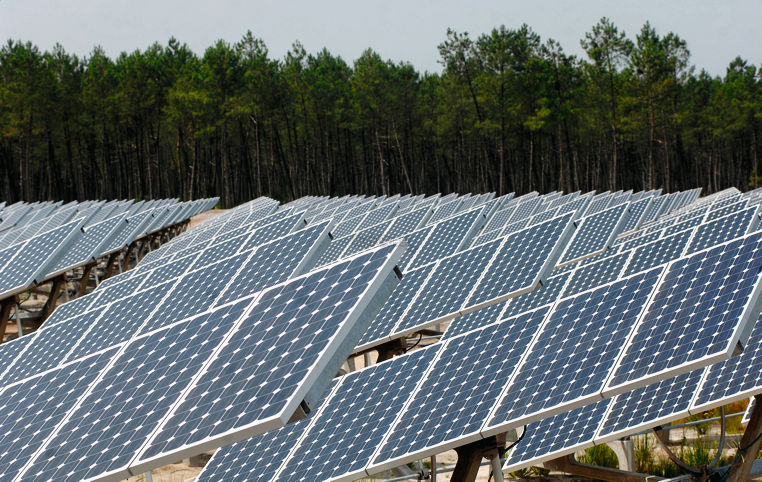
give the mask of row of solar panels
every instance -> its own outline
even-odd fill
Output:
[[[29,204],[19,202],[5,207],[0,212],[0,300],[26,290],[35,283],[40,284],[74,268],[121,250],[137,239],[186,220],[195,215],[213,207],[217,203],[217,198],[179,203],[175,200],[141,201],[92,201],[80,203],[72,202],[65,204],[58,202],[33,203]]]
[[[673,262],[573,296],[551,301],[531,310],[503,316],[492,314],[490,323],[426,348],[340,378],[314,417],[220,450],[199,479],[218,480],[236,476],[256,478],[350,479],[370,474],[496,433],[579,406],[589,406],[591,402],[689,369],[692,364],[706,365],[729,356],[754,314],[759,282],[759,234],[687,256],[680,253]],[[756,228],[757,217],[721,219],[727,224],[704,228],[703,243],[711,246]],[[703,209],[711,225],[724,203],[732,203],[739,195],[731,191],[708,199]],[[714,273],[712,291],[703,283],[702,270]],[[714,304],[694,306],[697,293]],[[661,407],[670,406],[659,397],[643,397]],[[728,393],[716,394],[715,406],[726,402]],[[561,439],[569,427],[549,429]],[[732,394],[733,399],[749,396],[746,390]],[[534,293],[509,301],[503,309],[523,298],[533,297]],[[723,229],[743,225],[723,235]],[[634,413],[627,410],[613,410],[617,414]],[[711,330],[726,323],[725,330]],[[675,344],[663,348],[664,340]],[[705,313],[716,317],[704,320]]]
[[[458,303],[453,304],[446,293],[416,300],[415,305],[446,302],[434,311],[439,319],[486,312],[506,299],[538,287],[580,234],[604,224],[597,215],[645,196],[622,193],[591,196],[584,207],[539,222],[480,245],[468,247],[472,238],[501,211],[539,196],[535,194],[521,197],[459,196],[368,198],[359,197],[302,199],[279,207],[277,202],[263,197],[212,219],[149,254],[137,268],[105,281],[91,294],[59,307],[38,332],[0,346],[0,356],[13,361],[0,393],[0,405],[8,408],[0,417],[0,441],[11,454],[34,454],[19,460],[9,455],[1,478],[118,478],[285,425],[297,409],[314,412],[340,365],[384,314],[384,306],[417,268],[413,265],[397,286],[393,268],[403,257],[428,260],[420,266],[436,266],[440,277],[426,286],[457,287]],[[256,459],[244,449],[256,440],[279,445],[285,436],[307,448],[317,439],[298,429],[344,413],[329,407],[352,401],[337,394],[356,380],[364,391],[375,386],[366,379],[378,371],[401,382],[372,400],[384,402],[367,405],[362,424],[330,424],[337,457],[313,461],[334,467],[333,476],[345,473],[337,461],[346,459],[356,474],[405,460],[425,452],[479,437],[479,428],[506,387],[517,363],[538,344],[529,343],[540,329],[558,324],[545,319],[557,315],[550,305],[519,316],[524,321],[493,323],[340,379],[317,415],[219,452],[214,459],[223,462],[238,452],[256,467]],[[360,222],[344,238],[375,227],[378,238],[368,241],[374,248],[311,271],[333,242],[328,232],[341,223],[382,209],[370,227]],[[457,371],[440,379],[457,384],[429,400],[443,409],[410,413],[411,398],[422,397],[419,380],[439,369]],[[393,421],[404,413],[418,419],[424,428],[452,419],[448,429],[437,428],[438,443],[420,448],[416,440],[389,435],[407,425]],[[663,267],[631,277],[617,292],[631,294],[661,288]],[[541,216],[540,205],[555,209],[586,195],[553,193],[532,209],[525,207],[526,216]],[[612,335],[622,337],[638,327],[650,326],[634,307],[629,318],[618,323]],[[471,389],[478,411],[466,404],[458,412],[471,420],[465,430],[446,410],[469,399],[457,391]],[[383,462],[368,464],[383,439],[401,441]],[[290,462],[290,444],[284,444],[278,458],[263,459],[276,471]],[[679,210],[693,194],[658,196],[648,195]],[[736,331],[711,343],[715,358],[724,356],[723,343],[744,337]],[[429,218],[415,223],[398,223],[398,219],[421,209],[434,209]],[[394,224],[402,231],[391,245],[381,239]],[[583,262],[592,258],[597,241],[586,235],[592,246],[581,250]],[[364,447],[342,452],[359,435]],[[323,478],[325,472],[299,472],[305,478]],[[645,310],[647,295],[629,301]],[[637,354],[632,344],[614,343],[611,349],[624,347]],[[471,285],[456,282],[461,273],[472,279]],[[516,419],[495,422],[501,431]],[[204,473],[213,478],[219,461]],[[458,350],[471,350],[468,364]],[[33,437],[28,424],[15,423],[32,417]],[[644,383],[640,379],[621,382],[621,386]],[[363,427],[376,425],[370,438]],[[461,269],[461,260],[473,263],[469,269]],[[348,398],[365,401],[360,391]],[[493,379],[485,393],[481,382]],[[392,407],[385,417],[375,411]],[[553,415],[538,409],[536,417]],[[489,362],[506,364],[496,370]],[[460,343],[469,336],[475,343]]]

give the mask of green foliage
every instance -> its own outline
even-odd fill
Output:
[[[72,55],[59,45],[45,52],[29,42],[9,41],[0,48],[0,198],[7,200],[221,196],[223,208],[264,194],[284,200],[308,194],[322,194],[461,191],[484,192],[662,188],[667,191],[702,186],[707,194],[732,185],[758,187],[762,126],[762,79],[755,63],[735,57],[722,78],[693,70],[686,42],[673,32],[661,33],[647,22],[633,39],[604,17],[581,40],[585,58],[569,55],[554,39],[543,39],[526,24],[516,28],[501,26],[475,36],[449,29],[438,47],[442,73],[419,72],[407,62],[390,61],[371,48],[350,62],[324,49],[311,54],[297,41],[283,58],[273,58],[263,40],[248,32],[235,44],[219,40],[199,54],[175,39],[111,58],[97,45],[87,56]]]
[[[585,450],[584,454],[578,457],[579,463],[611,468],[618,468],[618,460],[616,455],[611,448],[604,444],[605,445],[596,445]]]

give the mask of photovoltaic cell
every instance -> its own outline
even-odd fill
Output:
[[[537,339],[529,349],[516,374],[501,396],[489,422],[490,429],[516,427],[602,399],[600,393],[625,343],[659,279],[662,269],[655,269],[559,301],[550,314]],[[591,333],[597,334],[593,339]]]
[[[697,413],[709,408],[739,400],[762,392],[762,330],[762,324],[759,317],[756,321],[750,337],[741,354],[733,357],[726,361],[711,366],[697,393],[695,401],[691,411]]]
[[[219,446],[221,439],[230,443],[286,424],[309,391],[320,387],[324,390],[370,320],[362,318],[367,305],[379,302],[375,294],[395,276],[392,270],[400,249],[392,244],[271,288],[263,293],[235,329],[154,435],[133,466],[150,461],[173,460],[179,455]],[[356,339],[352,340],[350,334],[357,331]],[[342,353],[344,357],[336,358],[336,353]]]
[[[197,482],[259,479],[264,480],[274,480],[279,469],[304,433],[314,416],[314,411],[311,417],[292,422],[283,427],[220,448],[212,457],[199,475]],[[330,391],[335,388],[335,380]]]
[[[628,213],[628,204],[623,204],[588,216],[579,222],[577,231],[562,256],[559,264],[565,264],[599,252],[609,246],[625,221]]]
[[[484,220],[482,210],[477,209],[453,217],[436,224],[428,237],[424,240],[413,259],[409,263],[409,267],[420,266],[441,259],[456,252],[469,243],[472,236]]]
[[[572,230],[572,214],[567,214],[534,226],[505,237],[496,255],[469,297],[466,306],[477,306],[484,303],[500,301],[508,295],[515,295],[535,289],[547,276],[552,269],[561,250]]]
[[[421,227],[428,219],[431,216],[432,212],[431,208],[425,207],[396,217],[390,221],[390,226],[382,238],[381,242],[391,241],[411,232]]]
[[[629,263],[626,267],[624,273],[625,276],[652,268],[663,264],[678,258],[685,252],[686,246],[690,240],[692,235],[692,231],[683,231],[668,237],[663,238],[640,247],[634,250]]]
[[[495,322],[503,318],[502,314],[507,306],[513,300],[509,300],[504,302],[495,304],[472,312],[462,316],[453,319],[445,332],[441,338],[442,341],[464,333],[478,329]]]
[[[239,263],[241,269],[222,286],[224,290],[216,302],[217,306],[254,293],[299,274],[302,270],[307,268],[313,258],[321,252],[328,243],[328,222],[323,222],[261,246],[256,249],[247,260]]]
[[[74,317],[49,328],[38,330],[26,349],[11,367],[10,372],[3,378],[8,384],[19,381],[58,366],[63,363],[70,350],[80,340],[82,335],[95,321],[101,314],[103,310],[94,310]]]
[[[116,348],[59,368],[4,390],[0,396],[0,439],[3,463],[0,469],[0,480],[13,480],[20,472],[28,461],[30,456],[38,450],[82,395],[94,379],[116,353]],[[63,470],[61,474],[66,478],[67,471]]]
[[[759,224],[759,218],[757,214],[757,208],[753,207],[718,219],[699,226],[686,252],[691,253],[704,249],[741,236],[756,229]]]
[[[574,409],[525,426],[526,435],[509,454],[502,470],[512,472],[520,469],[539,464],[544,461],[554,459],[592,445],[597,426],[612,400],[607,399]]]
[[[664,378],[702,366],[728,359],[739,342],[743,343],[751,330],[751,324],[759,314],[759,274],[762,269],[762,234],[758,233],[678,260],[668,265],[666,272],[624,352],[608,384],[609,390],[620,390],[635,383],[645,384],[659,377]]]
[[[327,480],[339,477],[359,478],[365,476],[364,468],[385,435],[387,430],[407,401],[411,390],[420,380],[433,360],[440,346],[434,345],[345,376],[330,398],[325,402],[306,433],[280,471],[278,479],[287,479],[296,475],[307,480]]]
[[[406,272],[391,295],[386,301],[379,313],[361,338],[357,348],[367,348],[374,344],[388,340],[390,334],[394,332],[394,328],[398,325],[407,309],[413,305],[413,302],[437,264],[432,264]]]
[[[434,363],[421,384],[426,389],[416,391],[407,406],[390,430],[375,456],[369,472],[374,473],[389,467],[393,467],[397,461],[436,447],[446,447],[463,445],[480,438],[479,429],[489,413],[500,392],[507,382],[523,352],[524,348],[530,341],[547,313],[547,309],[540,309],[458,337],[451,338],[441,350],[441,355]]]
[[[189,321],[132,341],[98,382],[79,407],[70,414],[65,422],[25,472],[24,479],[33,480],[85,479],[111,474],[128,477],[127,465],[213,352],[249,302],[242,302],[233,306],[222,308],[199,319]]]
[[[101,307],[96,311],[102,311],[104,315],[97,319],[95,326],[84,334],[81,341],[70,352],[68,360],[72,360],[129,340],[141,330],[143,324],[150,314],[161,302],[169,291],[174,286],[174,282],[166,282],[162,284],[153,285],[148,289],[133,294],[107,305]]]
[[[626,253],[609,256],[595,262],[579,266],[576,270],[574,270],[568,285],[564,291],[564,296],[570,296],[579,293],[588,289],[602,285],[615,280],[621,277],[622,270],[629,259],[631,253],[627,252]]]

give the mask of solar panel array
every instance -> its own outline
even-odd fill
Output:
[[[35,399],[34,413],[50,413],[32,441],[12,431],[7,442],[32,456],[12,461],[4,475],[25,479],[126,477],[220,446],[198,480],[228,480],[232,477],[312,480],[360,478],[526,425],[526,434],[505,464],[511,471],[761,392],[756,352],[761,340],[762,241],[756,192],[743,194],[731,189],[698,199],[699,190],[661,195],[661,191],[512,195],[381,196],[307,197],[282,205],[263,197],[214,217],[147,254],[136,268],[106,280],[92,293],[59,307],[38,332],[0,346],[0,354],[11,360],[10,371],[0,388],[0,404]],[[439,340],[331,381],[346,357],[443,326],[447,327]],[[129,226],[129,212],[102,216],[69,260],[104,248],[96,233],[113,224]],[[137,214],[129,231],[151,232],[157,223]],[[67,393],[66,402],[54,407],[49,392],[56,383]],[[187,210],[166,206],[160,211],[174,217]]]
[[[0,210],[0,277],[3,281],[0,285],[0,300],[28,290],[34,284],[39,284],[123,248],[137,239],[182,222],[197,214],[214,206],[218,198],[179,203],[175,200],[162,200],[134,203],[130,201],[91,201],[79,203],[15,203]]]

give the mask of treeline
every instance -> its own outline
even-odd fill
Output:
[[[199,56],[175,39],[111,59],[97,46],[85,59],[66,52],[60,45],[45,53],[30,43],[9,40],[0,50],[0,194],[6,200],[180,197],[185,199],[218,196],[227,207],[264,194],[284,201],[307,194],[477,192],[608,190],[662,188],[669,191],[700,186],[708,193],[730,186],[757,186],[758,132],[762,123],[762,80],[756,67],[739,57],[731,61],[723,78],[691,67],[687,43],[674,33],[660,34],[647,23],[632,39],[604,17],[581,41],[587,58],[569,56],[555,40],[543,40],[526,25],[514,30],[502,26],[476,38],[449,29],[439,49],[443,73],[420,73],[410,63],[385,60],[369,48],[351,65],[326,50],[311,55],[297,42],[282,60],[271,58],[263,41],[248,33],[235,45],[220,40]]]

